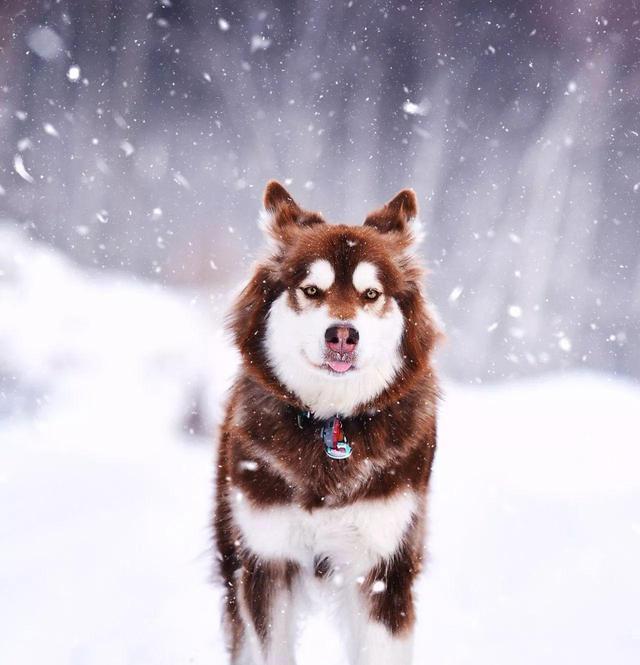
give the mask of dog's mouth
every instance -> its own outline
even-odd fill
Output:
[[[355,355],[353,352],[349,353],[340,353],[329,351],[325,355],[325,360],[322,367],[328,369],[331,373],[343,374],[353,369],[354,369],[355,359]]]
[[[303,350],[302,354],[306,361],[315,368],[331,374],[341,375],[357,369],[355,363],[356,357],[356,353],[338,353],[329,351],[325,353],[324,361],[320,364],[313,362]]]

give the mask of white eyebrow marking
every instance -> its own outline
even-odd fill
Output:
[[[353,273],[352,280],[357,291],[361,293],[368,289],[373,288],[382,291],[382,286],[378,278],[378,270],[375,265],[366,261],[358,263]]]
[[[320,259],[313,262],[308,269],[308,274],[300,286],[308,286],[312,285],[316,286],[322,290],[326,290],[331,287],[335,279],[335,272],[329,261],[325,259]]]

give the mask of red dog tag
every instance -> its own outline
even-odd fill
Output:
[[[347,440],[344,434],[341,420],[337,415],[325,421],[321,432],[326,454],[333,459],[346,459],[351,455],[352,449]]]

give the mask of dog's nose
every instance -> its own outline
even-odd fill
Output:
[[[328,348],[334,352],[343,353],[351,353],[355,348],[359,339],[359,334],[357,330],[350,326],[330,326],[325,333],[325,341]]]

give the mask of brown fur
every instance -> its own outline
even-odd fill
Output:
[[[225,587],[227,620],[231,625],[232,653],[243,633],[238,614],[238,593],[244,593],[260,637],[267,639],[263,624],[271,586],[290,583],[298,569],[290,562],[261,562],[243,546],[242,535],[230,517],[230,488],[240,489],[246,500],[259,507],[294,503],[309,511],[324,506],[344,506],[359,500],[386,497],[405,487],[421,495],[426,494],[436,446],[436,412],[438,389],[430,355],[440,335],[426,308],[420,267],[406,251],[412,242],[409,221],[418,211],[414,193],[405,189],[384,207],[370,214],[362,227],[326,224],[320,215],[302,210],[279,183],[270,182],[265,193],[265,208],[274,214],[270,232],[277,245],[271,257],[260,264],[235,305],[229,323],[242,357],[242,369],[231,392],[219,444],[215,531]],[[378,266],[386,298],[395,298],[407,324],[400,344],[404,362],[392,386],[342,422],[348,439],[356,444],[348,461],[332,461],[317,442],[318,423],[307,419],[300,428],[296,415],[306,407],[273,375],[264,350],[266,317],[275,298],[288,291],[292,307],[299,303],[295,292],[313,259],[329,257],[336,269],[335,284],[321,297],[336,318],[350,318],[355,308],[364,304],[349,280],[354,267],[363,259]],[[419,513],[393,558],[372,569],[361,589],[368,600],[371,618],[386,625],[393,634],[409,630],[413,623],[412,581],[421,568],[425,516]],[[314,573],[321,578],[330,574],[330,561],[319,558]],[[385,582],[385,591],[373,594],[370,589],[376,580]],[[247,469],[246,460],[259,462],[259,472]]]

